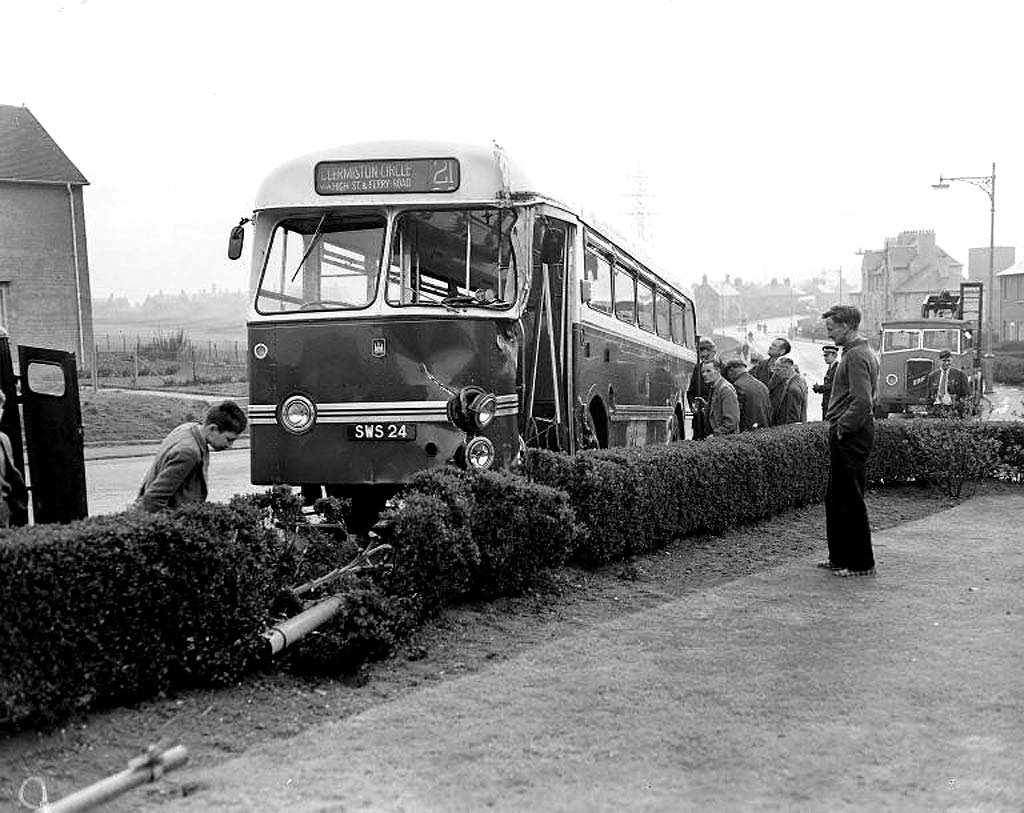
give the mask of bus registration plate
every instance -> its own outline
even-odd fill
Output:
[[[416,440],[417,424],[403,423],[365,423],[363,424],[353,424],[348,427],[348,434],[349,440],[360,441],[395,441]]]

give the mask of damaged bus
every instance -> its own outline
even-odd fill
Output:
[[[500,149],[443,143],[391,142],[352,145],[297,158],[273,170],[259,189],[252,217],[251,308],[247,324],[252,483],[301,485],[308,498],[320,492],[348,498],[372,512],[415,471],[453,464],[476,469],[514,466],[526,445],[571,452],[581,448],[670,442],[684,438],[684,395],[696,359],[693,303],[638,251],[578,208],[536,189]],[[231,231],[229,257],[241,257],[247,218]]]

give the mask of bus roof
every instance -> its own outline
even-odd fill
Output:
[[[521,195],[534,191],[522,168],[507,158],[499,148],[445,142],[405,140],[356,143],[322,150],[297,157],[279,166],[268,175],[257,192],[255,209],[352,205],[378,205],[401,204],[431,198],[442,204],[490,201],[497,202],[509,195]],[[364,192],[356,194],[333,193],[318,194],[315,181],[315,167],[326,162],[357,162],[412,161],[431,158],[438,159],[455,158],[459,163],[459,179],[457,188],[450,191],[430,190],[408,193],[389,191],[380,193]]]
[[[356,143],[320,150],[291,159],[271,171],[258,189],[253,210],[335,206],[369,206],[421,204],[457,205],[510,202],[542,202],[551,204],[574,215],[602,237],[619,247],[670,287],[677,289],[681,287],[658,272],[661,264],[652,261],[649,251],[635,239],[627,238],[611,225],[580,205],[538,191],[532,180],[520,165],[510,159],[498,146],[439,141],[393,140]],[[459,186],[452,191],[428,190],[406,193],[394,191],[379,193],[361,192],[357,194],[320,194],[317,188],[316,166],[347,162],[414,162],[418,159],[441,159],[456,158],[459,163]]]

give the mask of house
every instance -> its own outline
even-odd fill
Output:
[[[728,275],[721,281],[710,282],[705,273],[700,284],[693,287],[693,295],[698,334],[710,335],[717,331],[721,333],[726,326],[739,323],[743,317],[740,292],[731,282]]]
[[[1015,262],[1015,248],[1011,246],[995,246],[991,254],[992,262],[989,262],[990,252],[989,247],[968,249],[968,279],[982,282],[984,286],[985,318],[991,321],[994,332],[994,341],[1000,341],[1005,334],[1004,323],[1013,321],[1019,324],[1019,318],[1004,315],[1004,286],[999,273],[1011,268]],[[990,286],[989,272],[993,277]]]
[[[83,191],[88,182],[27,108],[0,104],[0,325],[9,333],[12,347],[21,344],[75,352],[80,369],[92,357],[93,337]]]
[[[896,238],[886,238],[884,248],[863,252],[860,306],[862,313],[861,332],[870,337],[878,334],[882,320],[920,318],[921,304],[927,296],[946,290],[957,292],[964,277],[963,264],[953,258],[936,244],[934,230],[901,231]]]
[[[999,293],[998,303],[999,309],[999,321],[996,322],[998,341],[1007,342],[1015,342],[1024,341],[1024,259],[995,274]]]

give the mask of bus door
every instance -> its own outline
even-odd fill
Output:
[[[527,445],[571,452],[575,450],[575,441],[571,427],[573,402],[571,364],[569,353],[568,300],[569,253],[572,243],[571,224],[549,217],[538,217],[535,222],[532,256],[532,277],[530,293],[523,319],[525,338],[523,350],[522,376],[523,418],[522,435]]]
[[[75,354],[58,350],[19,346],[21,393],[34,519],[36,523],[69,522],[87,517],[87,504],[82,422]]]

